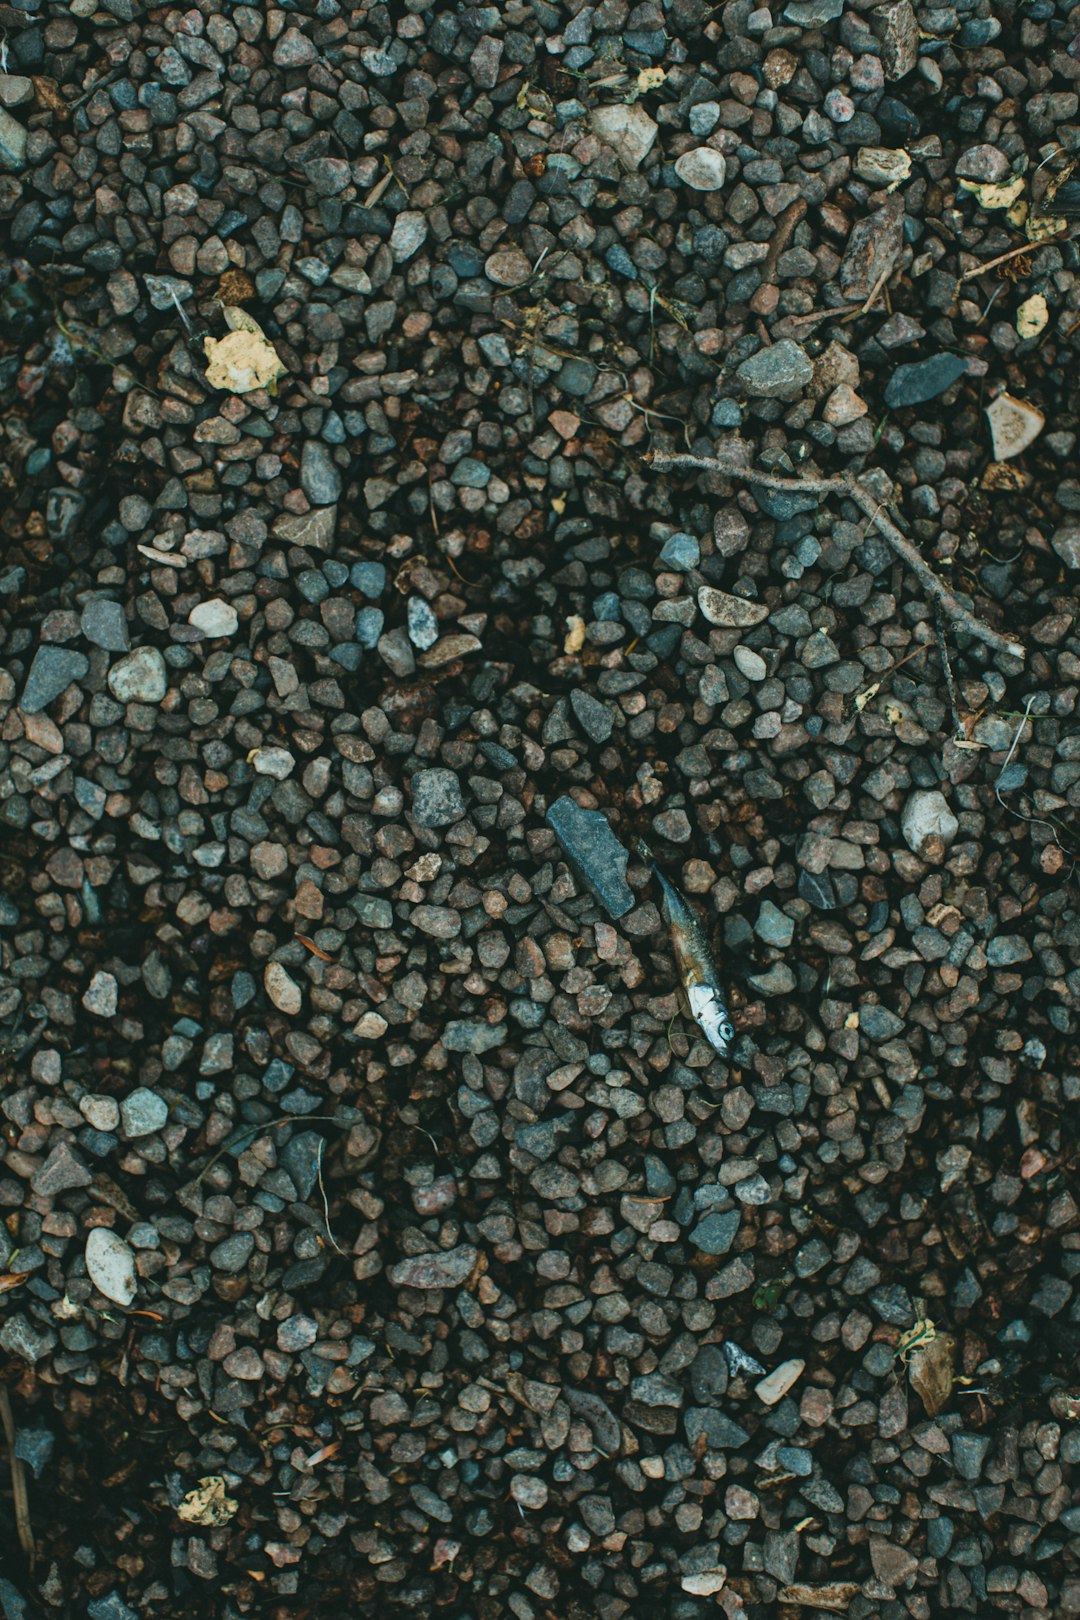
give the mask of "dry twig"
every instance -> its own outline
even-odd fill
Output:
[[[8,1454],[15,1521],[19,1543],[31,1569],[35,1563],[36,1551],[30,1516],[24,1464],[16,1452],[17,1433],[9,1393],[6,1385],[0,1384],[0,1422],[3,1428]]]
[[[690,469],[712,472],[728,478],[744,480],[770,489],[820,494],[845,494],[856,503],[897,555],[957,626],[995,650],[1023,660],[1026,655],[1022,645],[995,630],[968,610],[929,566],[915,547],[894,524],[869,489],[850,473],[827,478],[783,477],[719,458],[676,453],[653,452],[644,458],[657,472]]]

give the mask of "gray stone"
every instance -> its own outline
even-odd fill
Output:
[[[33,1191],[43,1198],[50,1198],[60,1193],[88,1185],[92,1179],[91,1173],[69,1143],[61,1140],[53,1149],[44,1162],[30,1177],[30,1185]]]
[[[617,919],[633,908],[634,896],[626,881],[627,852],[615,836],[602,812],[584,809],[565,795],[550,806],[546,816],[569,862],[610,917]]]
[[[460,1245],[448,1251],[439,1251],[408,1258],[390,1267],[387,1274],[391,1285],[425,1290],[459,1286],[467,1279],[475,1267],[479,1252],[471,1245]]]
[[[461,1021],[451,1021],[446,1025],[442,1035],[442,1043],[447,1050],[479,1054],[499,1047],[505,1044],[507,1037],[507,1026],[503,1023],[492,1025],[484,1023]]]
[[[954,172],[958,177],[985,184],[997,184],[1007,179],[1011,171],[1010,161],[1004,153],[992,145],[980,144],[965,150],[956,161]]]
[[[660,560],[667,568],[682,572],[695,568],[700,560],[700,545],[696,538],[686,533],[678,532],[669,537],[660,551]]]
[[[409,638],[413,645],[423,651],[434,645],[439,637],[439,626],[438,621],[429,603],[420,596],[410,596],[407,605],[407,625]],[[380,622],[383,615],[379,614]]]
[[[917,405],[938,397],[967,372],[967,362],[962,356],[946,353],[942,353],[922,361],[898,367],[889,380],[884,395],[886,405],[892,410]]]
[[[1030,960],[1033,954],[1031,947],[1023,937],[1018,935],[998,935],[989,941],[986,947],[986,955],[988,964],[993,967],[1011,966]]]
[[[617,103],[609,106],[595,107],[588,116],[594,132],[604,144],[612,148],[626,167],[632,170],[639,168],[653,147],[658,133],[658,126],[641,105]]]
[[[1052,547],[1067,568],[1080,570],[1080,520],[1069,518],[1055,531],[1051,539]]]
[[[707,1446],[714,1450],[726,1450],[737,1449],[749,1440],[749,1433],[738,1424],[711,1407],[691,1407],[685,1414],[685,1429],[688,1444],[692,1447],[700,1437],[704,1435]]]
[[[28,141],[28,131],[4,109],[0,107],[0,169],[16,173],[25,167]]]
[[[840,17],[843,11],[845,0],[790,0],[784,10],[783,16],[786,21],[798,27],[807,29],[819,27]]]
[[[763,348],[742,363],[736,373],[738,380],[747,393],[754,397],[790,400],[795,398],[809,386],[813,379],[813,365],[802,348],[789,339],[783,339],[769,346]]]
[[[26,714],[41,712],[74,682],[81,680],[89,671],[89,662],[82,653],[51,645],[39,646],[32,662],[19,705]]]
[[[870,1535],[870,1556],[875,1577],[884,1584],[893,1588],[903,1585],[915,1577],[918,1567],[917,1559],[912,1552],[880,1536]]]
[[[918,23],[910,0],[887,0],[887,3],[874,6],[867,19],[871,29],[880,44],[882,69],[887,80],[894,81],[900,79],[915,68],[918,55]]]
[[[255,1238],[251,1233],[244,1232],[231,1235],[214,1246],[209,1253],[210,1264],[217,1271],[234,1274],[243,1270],[255,1246]]]
[[[884,1041],[898,1035],[904,1028],[904,1021],[888,1008],[871,1002],[862,1006],[859,1011],[860,1030],[872,1041]]]
[[[123,1600],[117,1590],[113,1590],[102,1597],[88,1601],[87,1612],[90,1620],[139,1620],[138,1615]]]
[[[300,478],[302,490],[314,507],[326,507],[335,505],[340,498],[342,491],[342,476],[334,461],[329,447],[319,440],[309,439],[304,444],[301,457]]]
[[[325,1139],[315,1130],[301,1131],[289,1141],[281,1151],[279,1157],[281,1166],[289,1176],[295,1187],[300,1201],[308,1199],[316,1186],[323,1153],[325,1152]]]
[[[784,949],[791,944],[794,933],[794,921],[783,912],[770,900],[765,900],[762,904],[757,921],[754,926],[755,933],[766,943]]]
[[[425,214],[418,210],[405,210],[396,216],[390,238],[390,246],[395,262],[400,264],[408,261],[422,247],[428,236],[428,226]]]
[[[722,1255],[729,1251],[736,1238],[741,1222],[741,1213],[737,1210],[711,1212],[699,1221],[690,1234],[690,1241],[701,1252],[712,1255]]]
[[[109,688],[116,701],[123,703],[136,702],[150,704],[160,703],[168,689],[167,669],[163,655],[156,647],[140,647],[111,667],[107,679]]]
[[[86,640],[99,647],[111,652],[126,652],[130,645],[126,616],[121,603],[105,598],[92,598],[83,608],[81,619],[81,631]]]
[[[95,1016],[103,1018],[113,1018],[117,1012],[119,987],[116,978],[110,973],[98,969],[93,976],[82,998],[82,1005]]]
[[[836,908],[837,898],[831,878],[827,872],[819,874],[800,869],[798,877],[797,891],[800,897],[819,910],[828,911]]]
[[[901,817],[901,830],[908,847],[916,854],[920,856],[952,843],[959,830],[959,823],[942,793],[936,790],[918,790],[907,797]]]
[[[316,504],[313,510],[304,514],[285,513],[276,518],[271,530],[276,537],[297,545],[324,551],[331,549],[336,531],[336,506],[321,506]]]
[[[48,1355],[57,1342],[57,1336],[52,1329],[32,1320],[22,1312],[7,1317],[0,1329],[0,1348],[33,1364]]]
[[[701,1406],[712,1405],[726,1393],[729,1380],[729,1371],[727,1359],[719,1346],[711,1344],[703,1347],[698,1353],[690,1369],[690,1385],[694,1400]]]
[[[574,687],[570,695],[570,705],[583,730],[592,741],[598,744],[606,742],[611,735],[614,724],[614,718],[609,707],[600,701],[583,688]]]
[[[412,813],[419,825],[429,828],[438,828],[451,825],[461,820],[467,811],[456,772],[446,768],[436,767],[416,772],[411,781],[412,801]]]
[[[980,1477],[983,1465],[992,1443],[990,1435],[959,1432],[952,1435],[951,1442],[954,1465],[961,1478],[968,1481],[974,1481]]]
[[[168,1118],[168,1103],[148,1087],[139,1087],[121,1100],[121,1116],[123,1133],[130,1139],[152,1134],[164,1126]]]

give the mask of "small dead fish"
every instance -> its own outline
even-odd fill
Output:
[[[639,841],[637,847],[639,855],[650,867],[662,891],[664,916],[669,925],[680,978],[691,1014],[714,1049],[723,1057],[727,1057],[735,1036],[715,962],[699,918],[689,903],[661,871],[647,845]]]

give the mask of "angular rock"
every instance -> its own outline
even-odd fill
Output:
[[[780,1364],[755,1385],[755,1393],[765,1405],[774,1405],[789,1391],[805,1370],[806,1364],[804,1360],[793,1358]]]
[[[168,689],[167,665],[160,651],[152,646],[137,649],[114,665],[109,671],[107,681],[111,694],[121,703],[135,702],[149,704],[160,703]]]
[[[274,520],[272,532],[278,538],[300,546],[310,547],[317,550],[328,551],[332,548],[337,522],[337,509],[335,505],[318,506],[306,514],[283,514]]]
[[[412,811],[417,822],[422,826],[434,829],[451,825],[461,820],[467,811],[457,774],[448,768],[432,768],[416,772],[411,781]]]
[[[27,158],[28,134],[26,128],[15,119],[4,108],[0,108],[0,170],[11,172],[18,172],[26,166]]]
[[[553,829],[568,860],[598,901],[614,920],[633,908],[634,896],[626,881],[627,851],[616,837],[602,811],[584,809],[565,795],[548,809],[546,820]]]
[[[903,202],[899,196],[892,196],[872,214],[857,222],[851,231],[839,272],[839,284],[845,298],[854,301],[865,300],[878,282],[887,282],[899,260],[903,245]]]
[[[894,81],[904,77],[915,68],[918,57],[919,34],[917,18],[909,0],[886,0],[886,4],[874,6],[867,17],[871,30],[880,44],[882,69],[887,80]]]
[[[918,405],[941,395],[968,370],[967,361],[959,355],[943,353],[922,361],[898,367],[890,378],[885,390],[885,403],[891,410]]]
[[[89,671],[89,661],[79,652],[51,645],[43,645],[36,650],[20,700],[20,706],[25,714],[40,713],[73,683],[82,679]]]
[[[122,1128],[125,1136],[132,1139],[150,1135],[162,1129],[168,1121],[168,1103],[149,1087],[138,1087],[121,1100],[120,1107]]]
[[[233,635],[238,628],[239,618],[235,608],[220,598],[214,598],[203,603],[197,604],[189,613],[188,622],[206,636],[212,638],[219,638]]]
[[[288,1016],[295,1016],[300,1012],[302,1005],[302,993],[300,987],[280,962],[269,961],[264,968],[264,988],[273,1005]]]
[[[408,1258],[390,1267],[387,1274],[392,1285],[399,1287],[409,1287],[422,1290],[460,1286],[469,1276],[477,1263],[478,1251],[474,1247],[464,1244],[447,1251],[439,1251]]]
[[[717,191],[723,187],[726,175],[726,163],[722,154],[710,147],[702,146],[683,153],[674,164],[675,173],[684,184],[694,190],[705,192]]]
[[[908,847],[918,856],[930,855],[939,858],[945,847],[953,842],[959,830],[959,823],[940,790],[917,790],[908,796],[901,815],[901,830]]]
[[[328,446],[318,439],[308,439],[304,444],[301,455],[300,478],[302,491],[314,507],[336,506],[341,496],[343,485],[342,477]]]
[[[1000,462],[1021,454],[1042,433],[1046,419],[1042,411],[1003,392],[986,409],[985,413],[990,424],[994,460]]]
[[[121,603],[102,597],[96,597],[87,602],[82,611],[80,628],[83,636],[93,644],[111,652],[127,652],[130,642],[126,616]]]
[[[589,116],[591,127],[599,139],[614,150],[627,169],[634,170],[639,168],[651,150],[658,134],[658,126],[641,105],[637,103],[631,105],[617,104],[593,108]]]
[[[790,339],[783,339],[761,349],[738,366],[736,375],[741,386],[753,397],[792,400],[809,387],[814,377],[814,366],[803,349]]]

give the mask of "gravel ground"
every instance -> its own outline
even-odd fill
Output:
[[[1080,796],[1080,474],[1076,473],[1080,11],[1046,0],[824,0],[473,5],[140,6],[135,0],[21,0],[0,7],[0,375],[3,403],[0,720],[2,1117],[0,1367],[12,1414],[0,1472],[0,1611],[5,1619],[333,1615],[587,1620],[1022,1614],[1040,1620],[1080,1614],[1080,1322],[1077,1158]],[[638,838],[691,898],[714,941],[739,1038],[725,1065],[680,1011],[672,947]],[[874,517],[884,509],[951,593],[940,610]],[[864,498],[786,487],[797,478],[857,478]],[[656,452],[718,458],[728,471],[655,465]],[[962,629],[957,603],[1019,648]]]

